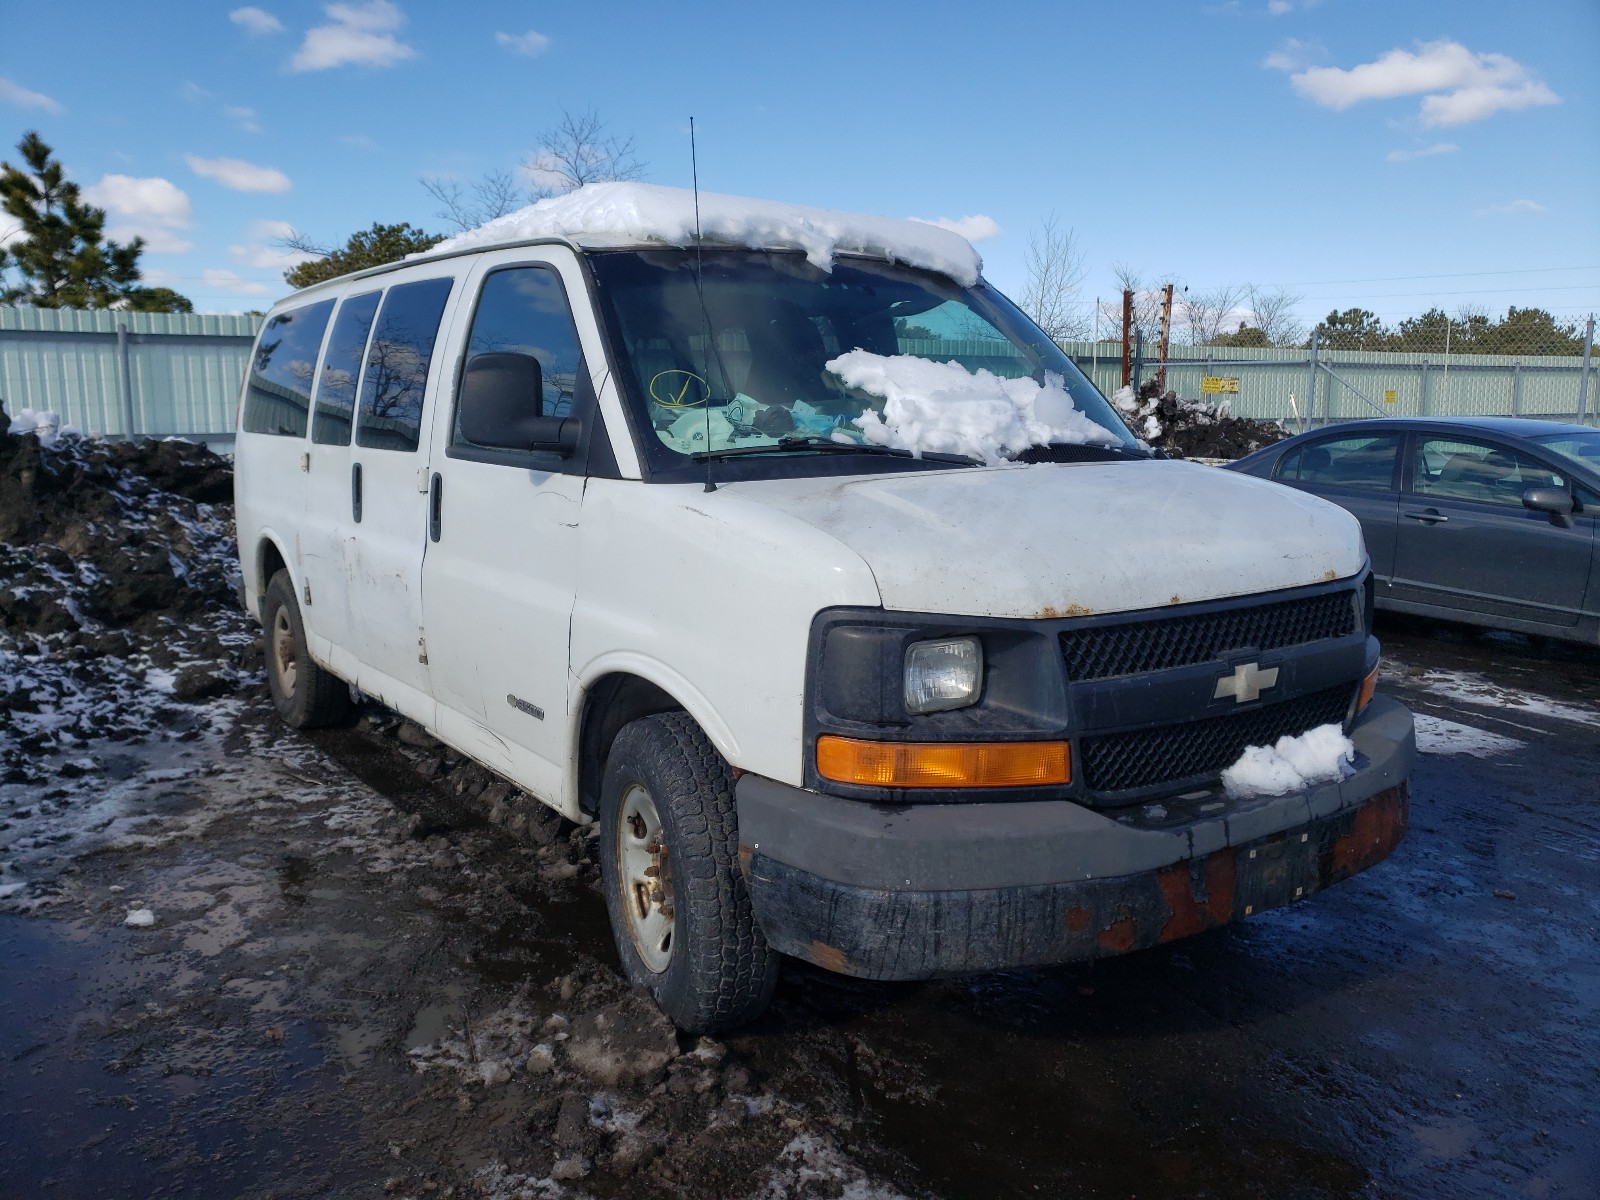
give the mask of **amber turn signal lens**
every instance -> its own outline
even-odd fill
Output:
[[[878,787],[909,788],[1004,787],[1059,785],[1071,782],[1070,750],[1067,742],[953,743],[912,743],[868,741],[825,735],[817,741],[817,770],[823,777],[838,782]]]
[[[1374,697],[1379,673],[1379,668],[1376,664],[1371,672],[1365,677],[1362,683],[1357,704],[1357,712],[1362,711]]]

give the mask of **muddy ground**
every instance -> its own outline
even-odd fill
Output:
[[[157,487],[132,459],[107,468],[115,504],[86,519],[71,503],[3,551],[33,616],[0,629],[0,1196],[914,1196],[1590,1196],[1600,1175],[1600,897],[1600,654],[1446,627],[1386,621],[1384,689],[1415,706],[1424,753],[1416,773],[1412,833],[1388,863],[1299,905],[1179,944],[1113,961],[918,985],[870,985],[788,963],[771,1013],[722,1042],[681,1039],[619,979],[586,830],[541,818],[513,793],[373,708],[349,727],[305,736],[279,727],[265,698],[253,630],[229,604],[225,506]],[[172,577],[196,581],[184,621],[91,600],[170,547]],[[93,550],[58,545],[87,519]],[[92,453],[30,460],[36,472]]]

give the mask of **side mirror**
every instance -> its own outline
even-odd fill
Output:
[[[512,352],[490,352],[473,355],[467,362],[458,399],[458,419],[460,432],[469,442],[482,447],[515,451],[547,451],[569,457],[577,448],[582,425],[575,418],[543,415],[543,371],[536,356]]]
[[[1569,528],[1573,524],[1569,515],[1575,511],[1575,503],[1571,492],[1563,488],[1547,487],[1534,487],[1526,490],[1522,497],[1523,506],[1528,509],[1549,514],[1553,523]]]

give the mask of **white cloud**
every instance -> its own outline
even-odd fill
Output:
[[[351,64],[384,67],[415,57],[417,51],[392,36],[405,22],[405,17],[390,0],[369,0],[356,4],[337,3],[327,5],[325,11],[333,23],[309,29],[289,65],[292,71],[313,71]]]
[[[973,242],[996,236],[1002,232],[1001,228],[993,218],[983,214],[972,214],[956,219],[944,217],[933,219],[914,217],[910,219],[926,224],[932,225],[955,233]]]
[[[1449,126],[1469,123],[1485,119],[1498,111],[1516,111],[1526,108],[1560,103],[1560,98],[1542,81],[1528,80],[1516,86],[1486,85],[1459,89],[1453,93],[1424,97],[1420,115],[1423,127]]]
[[[192,81],[185,80],[180,87],[180,94],[185,101],[195,104],[203,103],[211,97],[212,93]]]
[[[344,135],[339,138],[340,142],[355,149],[370,152],[378,150],[379,146],[376,140],[366,135]]]
[[[132,224],[170,228],[186,228],[192,215],[190,201],[186,193],[168,180],[158,177],[142,178],[119,174],[107,174],[96,183],[82,189],[84,197],[90,204],[100,207]]]
[[[1321,0],[1268,0],[1266,10],[1269,15],[1278,16],[1285,15],[1296,10],[1308,10],[1316,6]]]
[[[1393,162],[1404,162],[1422,158],[1457,152],[1459,147],[1452,143],[1436,143],[1427,146],[1410,149],[1398,149],[1390,151],[1386,156],[1386,161]]]
[[[261,193],[281,193],[290,190],[292,185],[288,176],[274,168],[264,167],[241,160],[228,158],[206,159],[187,154],[185,161],[196,174],[209,178],[232,190]]]
[[[272,294],[276,289],[264,283],[245,279],[233,271],[219,268],[209,268],[202,271],[201,284],[203,289],[235,296],[262,296]]]
[[[233,10],[229,14],[230,21],[243,27],[252,35],[264,35],[282,32],[283,26],[277,17],[257,7],[247,6]]]
[[[23,108],[39,108],[52,113],[62,112],[62,106],[53,98],[26,88],[5,77],[0,77],[0,102]]]
[[[144,250],[149,253],[164,254],[181,254],[193,249],[193,243],[168,229],[151,226],[127,225],[118,225],[107,228],[106,233],[108,238],[125,246],[136,237],[144,238]]]
[[[1424,94],[1419,116],[1423,127],[1462,124],[1484,119],[1496,112],[1559,103],[1559,97],[1524,66],[1502,53],[1475,53],[1456,41],[1442,40],[1419,44],[1416,53],[1401,49],[1389,50],[1373,61],[1350,68],[1314,67],[1299,69],[1290,54],[1271,54],[1264,65],[1292,72],[1291,83],[1295,90],[1318,105],[1340,111],[1362,102]]]
[[[1491,205],[1479,211],[1478,215],[1536,215],[1546,213],[1546,206],[1530,199],[1520,198],[1509,202],[1501,204]]]
[[[245,132],[252,133],[263,133],[262,127],[258,123],[256,110],[250,107],[238,106],[228,106],[224,110],[227,116],[234,121],[238,128]]]
[[[149,253],[183,253],[193,248],[192,244],[174,231],[188,227],[191,217],[190,199],[184,191],[164,178],[109,174],[83,189],[84,199],[120,220],[107,229],[107,237],[124,245],[136,237],[144,238]]]
[[[1312,61],[1325,57],[1327,53],[1319,43],[1303,41],[1296,38],[1287,38],[1263,60],[1263,67],[1289,72],[1298,71],[1309,65]]]
[[[495,40],[501,46],[509,49],[515,53],[531,57],[539,55],[550,46],[551,39],[546,35],[530,30],[522,34],[512,34],[501,32],[495,33]]]
[[[287,249],[272,243],[295,235],[294,227],[288,222],[273,220],[258,220],[251,225],[246,235],[247,242],[229,246],[229,251],[235,261],[246,267],[282,272],[300,263],[316,259],[318,255]]]

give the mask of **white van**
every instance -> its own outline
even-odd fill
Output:
[[[294,727],[338,720],[357,688],[576,821],[598,820],[605,892],[624,968],[685,1031],[714,1031],[751,1018],[770,998],[780,953],[865,978],[911,979],[1125,953],[1293,901],[1384,859],[1406,830],[1411,714],[1374,692],[1373,592],[1358,523],[1336,506],[1244,475],[1151,457],[1058,347],[985,282],[966,240],[928,225],[618,183],[535,205],[410,260],[317,285],[278,302],[265,322],[242,397],[236,452],[237,523],[247,607],[264,623],[273,702]],[[1338,762],[1305,767],[1306,732],[1331,732]]]

